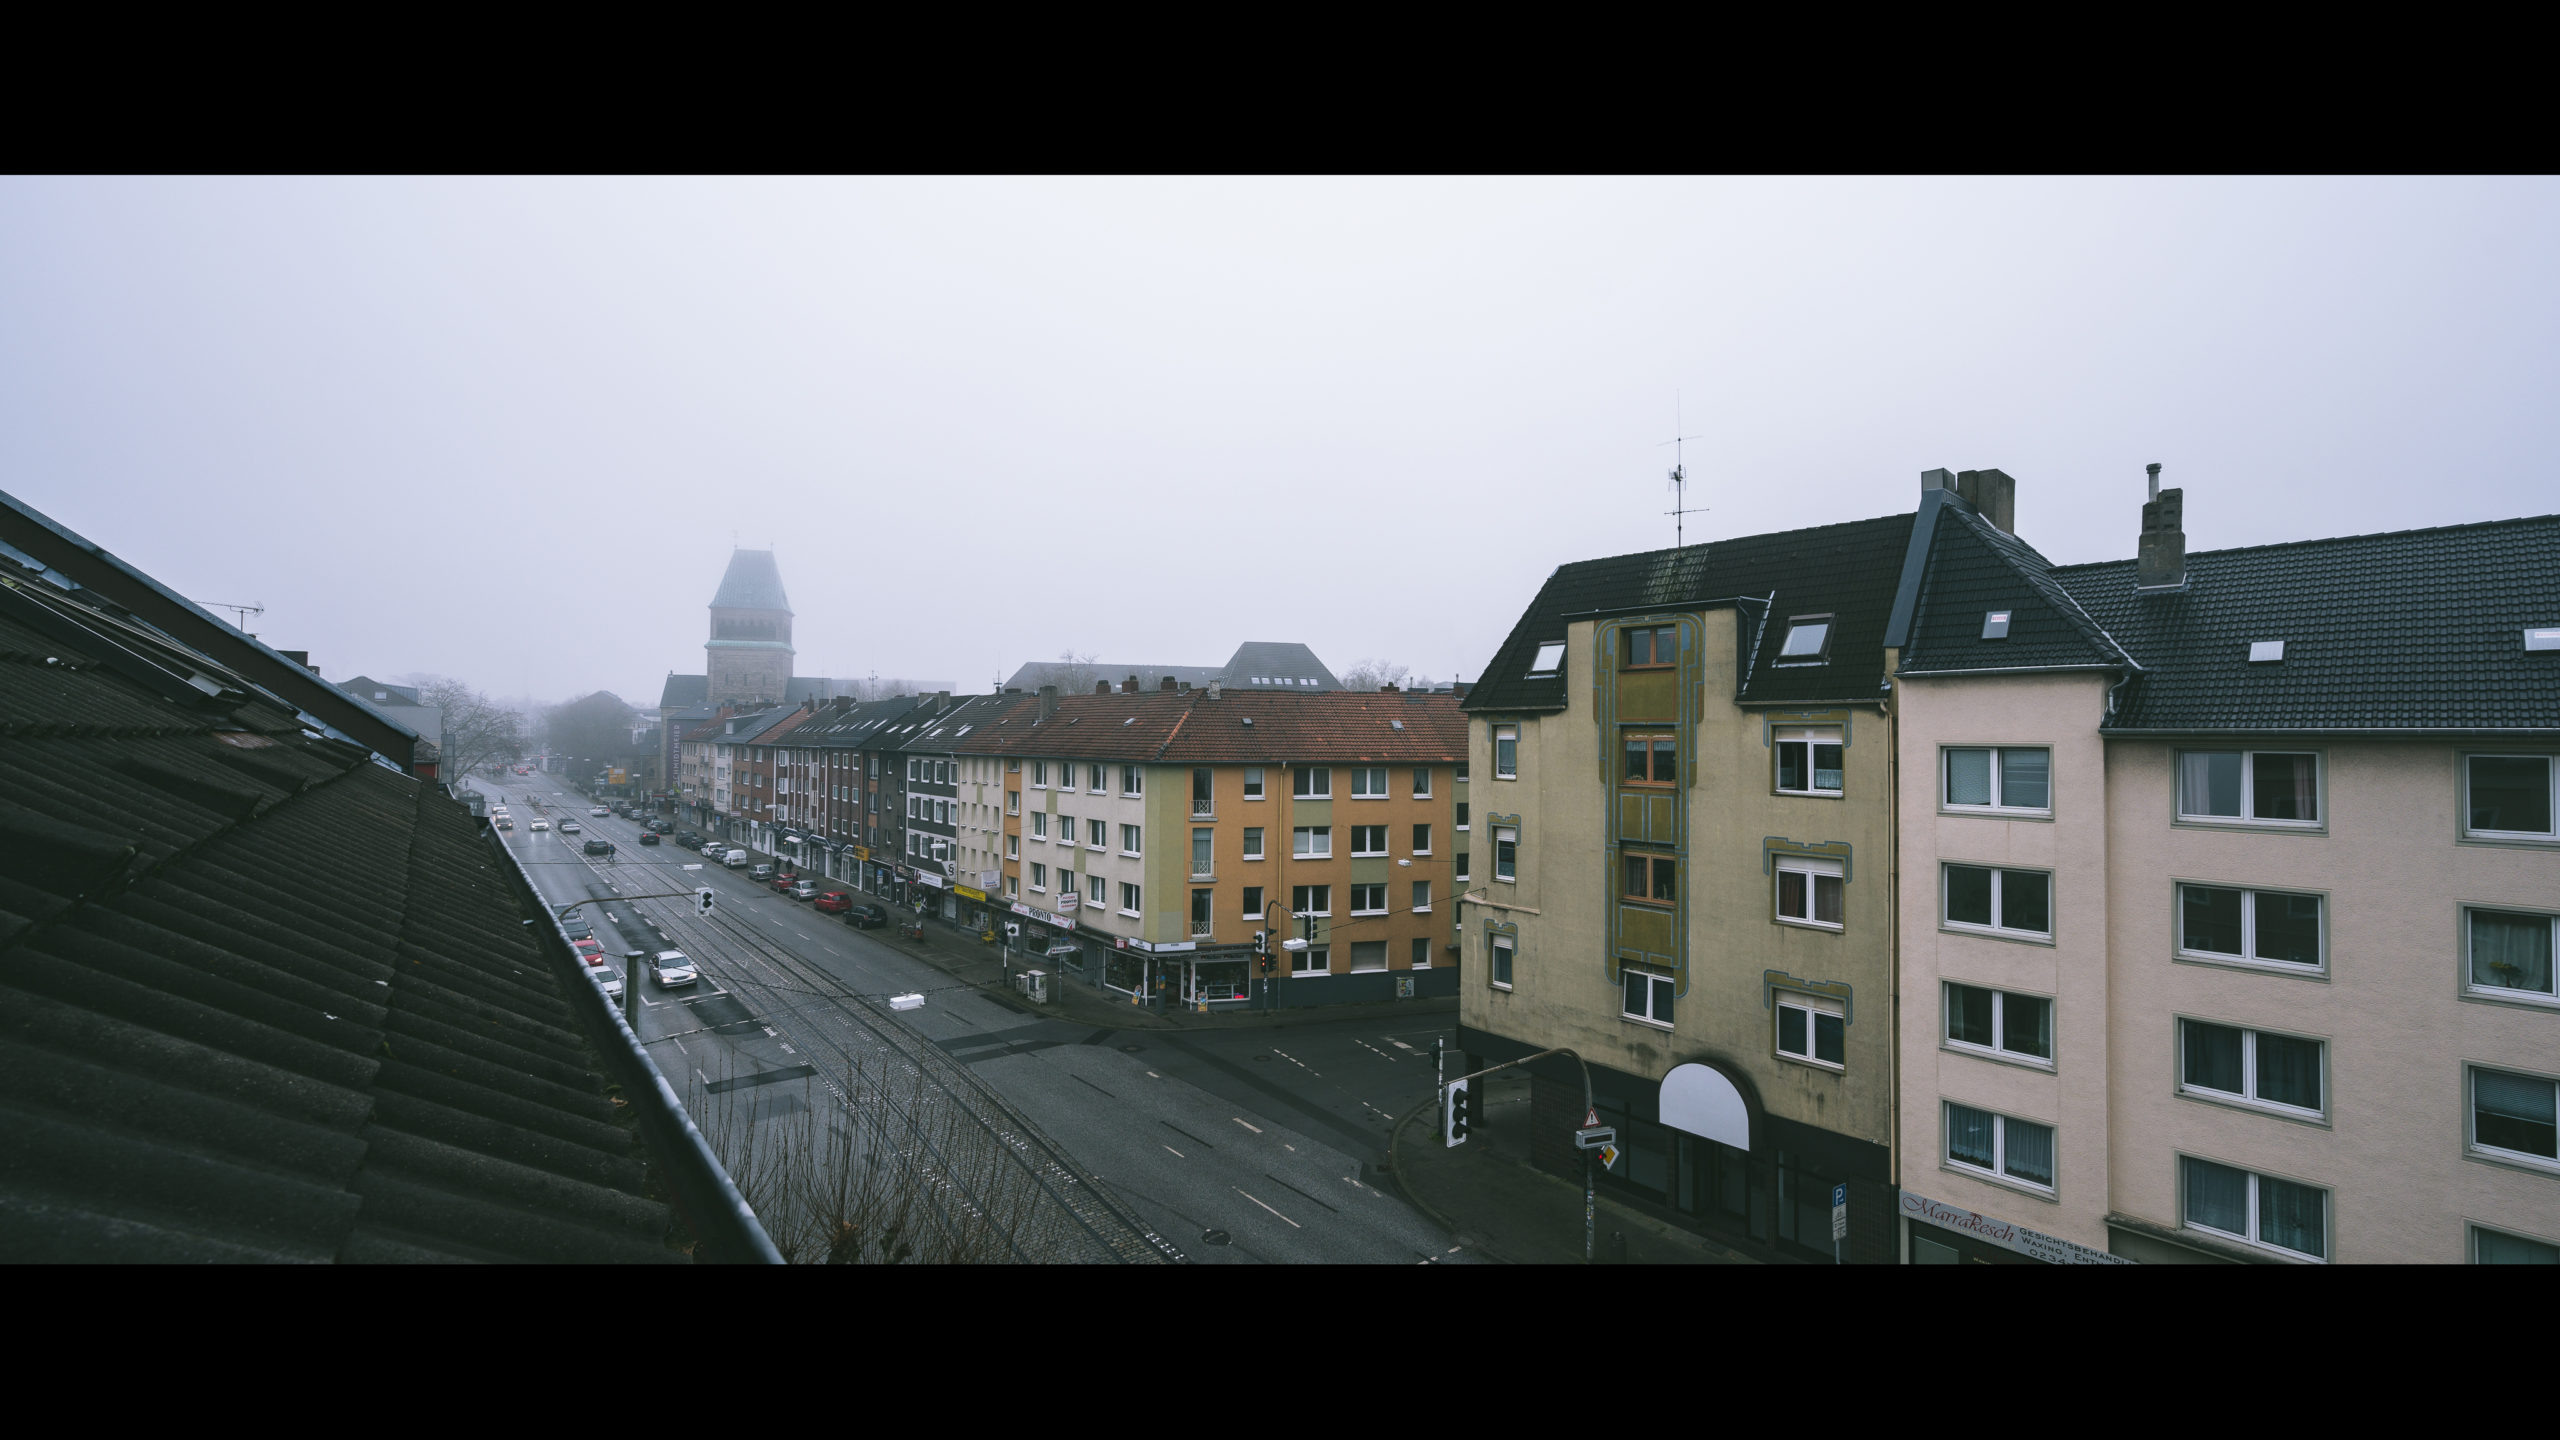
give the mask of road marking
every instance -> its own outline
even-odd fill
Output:
[[[1162,1078],[1158,1073],[1150,1070],[1145,1073],[1151,1078]]]
[[[681,1039],[673,1039],[672,1042],[676,1045],[680,1052],[689,1055],[689,1050],[681,1045]]]
[[[1254,1133],[1258,1134],[1263,1133],[1260,1128],[1244,1121],[1239,1117],[1230,1117],[1234,1122]]]
[[[1166,1145],[1162,1147],[1167,1149],[1169,1153],[1173,1153],[1179,1158],[1188,1158],[1183,1153],[1173,1149],[1170,1145]]]
[[[1294,1153],[1294,1146],[1284,1142],[1284,1148]]]
[[[1416,1048],[1403,1041],[1390,1039],[1390,1043],[1394,1045],[1398,1048],[1410,1050]]]
[[[1282,1219],[1296,1228],[1304,1228],[1298,1223],[1267,1204],[1236,1187],[1230,1187],[1238,1193],[1275,1216]]]
[[[786,1042],[779,1046],[785,1054],[797,1054],[791,1045]]]
[[[1375,1046],[1370,1045],[1365,1041],[1360,1041],[1355,1039],[1355,1043],[1361,1044],[1363,1048],[1367,1048],[1382,1058],[1390,1059],[1391,1063],[1395,1061],[1397,1057],[1385,1055],[1383,1051],[1378,1050]]]

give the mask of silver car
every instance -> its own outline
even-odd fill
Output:
[[[575,834],[582,833],[582,828],[579,822],[572,820],[563,820],[559,827],[559,832],[563,834]]]
[[[695,984],[699,977],[694,963],[681,951],[670,950],[656,953],[651,962],[653,979],[661,989]]]
[[[607,996],[618,999],[623,995],[624,983],[622,975],[616,970],[608,966],[591,966],[585,968]]]

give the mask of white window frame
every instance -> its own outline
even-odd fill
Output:
[[[1041,862],[1031,862],[1030,867],[1029,888],[1035,893],[1047,893],[1047,866]]]
[[[2061,1162],[2058,1125],[2012,1116],[1989,1107],[1942,1099],[1941,1163],[1947,1168],[1967,1176],[2045,1196],[2057,1195]],[[2056,1174],[2051,1182],[2041,1182],[2005,1171],[2007,1130],[2011,1120],[2045,1129],[2052,1138],[2053,1163]],[[1953,1131],[1951,1110],[1959,1107],[1992,1117],[1993,1151],[1990,1169],[1955,1156],[1952,1149]]]
[[[1297,859],[1331,859],[1331,825],[1318,826],[1297,826],[1292,829],[1292,858]],[[1314,848],[1318,841],[1322,842],[1322,849]]]
[[[1519,831],[1516,827],[1496,826],[1493,831],[1495,872],[1493,878],[1500,883],[1517,883],[1517,860],[1519,845]],[[1509,872],[1505,872],[1501,846],[1507,843],[1512,847],[1512,862]]]
[[[1838,1073],[1845,1073],[1846,1040],[1844,1007],[1836,1000],[1803,992],[1781,990],[1774,993],[1772,1042],[1774,1053],[1783,1059]],[[1818,1058],[1817,1016],[1841,1021],[1841,1061],[1832,1061]],[[1807,1049],[1803,1052],[1790,1051],[1784,1047],[1784,1015],[1789,1009],[1803,1013]]]
[[[1326,800],[1331,799],[1331,766],[1291,766],[1293,799]],[[1302,791],[1298,788],[1302,780],[1308,788]],[[1316,788],[1321,783],[1322,789]]]
[[[1131,882],[1121,882],[1120,891],[1121,906],[1118,913],[1128,916],[1137,916],[1141,914],[1142,891],[1138,884]]]
[[[1940,1041],[1942,1047],[1960,1053],[2051,1071],[2057,1067],[2053,1058],[2008,1049],[2001,1041],[2006,1032],[2005,1013],[2009,997],[2041,1002],[2046,1008],[2049,1047],[2058,1048],[2058,1028],[2054,1022],[2054,997],[2006,990],[1998,986],[1942,979]],[[1959,988],[1984,991],[1993,996],[1991,1029],[1992,1043],[1986,1046],[1958,1039],[1952,1034],[1955,1011],[1953,991]]]
[[[1434,853],[1431,845],[1433,825],[1426,822],[1417,822],[1417,826],[1423,833],[1424,844],[1410,851],[1414,857],[1425,857]]]
[[[1036,759],[1031,762],[1030,784],[1034,788],[1048,789],[1048,768],[1049,762],[1043,759]]]
[[[1620,1018],[1624,1021],[1664,1030],[1676,1029],[1676,980],[1674,976],[1639,965],[1623,965],[1618,986],[1621,1005]],[[1646,987],[1646,1011],[1640,1014],[1626,1009],[1625,990],[1627,977],[1639,974],[1649,977]],[[1673,1020],[1656,1019],[1652,1011],[1667,999],[1673,1004]]]
[[[1383,857],[1389,855],[1387,832],[1389,828],[1386,824],[1352,826],[1352,848],[1349,853],[1354,857]],[[1364,832],[1376,832],[1377,847],[1373,849],[1363,849],[1361,844]]]
[[[2466,1263],[2475,1264],[2487,1263],[2480,1260],[2480,1240],[2483,1235],[2494,1235],[2545,1248],[2560,1247],[2560,1243],[2512,1229],[2470,1223],[2466,1227]]]
[[[1300,950],[1288,952],[1291,960],[1291,976],[1296,976],[1329,974],[1329,945],[1310,945]]]
[[[1351,909],[1349,913],[1354,916],[1390,914],[1387,898],[1388,882],[1352,882],[1351,887]],[[1363,891],[1374,890],[1378,903],[1373,907],[1365,907],[1361,904]]]
[[[1416,787],[1411,794],[1412,799],[1429,799],[1433,796],[1432,773],[1431,768],[1427,766],[1411,767]]]
[[[1416,880],[1409,883],[1423,888],[1423,897],[1420,903],[1411,905],[1410,909],[1412,913],[1430,913],[1434,907],[1431,898],[1428,880]]]
[[[2323,892],[2270,888],[2179,880],[2173,886],[2172,934],[2177,958],[2188,961],[2237,966],[2295,974],[2326,974],[2331,916],[2329,897]],[[2308,896],[2320,902],[2319,960],[2315,964],[2260,958],[2254,954],[2256,935],[2256,901],[2262,892],[2286,896]],[[2238,954],[2199,950],[2188,945],[2184,927],[2186,908],[2183,897],[2188,888],[2240,891],[2242,898],[2242,951]],[[2467,924],[2464,945],[2467,966]]]
[[[2305,1264],[2325,1264],[2335,1245],[2335,1188],[2277,1176],[2268,1177],[2319,1191],[2323,1197],[2322,1246],[2325,1254],[2316,1256],[2258,1238],[2261,1173],[2244,1166],[2180,1152],[2175,1176],[2176,1200],[2181,1228]],[[2243,1173],[2247,1179],[2244,1214],[2247,1233],[2241,1234],[2198,1223],[2186,1213],[2187,1191],[2184,1168],[2189,1162],[2200,1162]]]
[[[1088,874],[1087,879],[1086,901],[1093,909],[1104,909],[1107,890],[1107,883],[1104,876],[1097,874]]]
[[[1136,824],[1122,823],[1120,827],[1121,854],[1125,856],[1138,856],[1142,854],[1142,827]]]
[[[2173,813],[2178,824],[2312,831],[2325,830],[2329,813],[2327,756],[2324,750],[2268,746],[2256,748],[2194,746],[2173,748],[2170,784]],[[2310,755],[2314,760],[2314,805],[2318,818],[2308,820],[2259,818],[2254,815],[2255,787],[2254,780],[2255,759],[2260,755]],[[2191,754],[2231,753],[2236,750],[2242,757],[2240,788],[2241,816],[2185,813],[2180,797],[2184,758]]]
[[[2560,755],[2482,751],[2462,753],[2461,793],[2459,799],[2464,837],[2504,842],[2547,843],[2560,842]],[[2512,831],[2476,829],[2471,826],[2472,805],[2471,800],[2472,762],[2481,759],[2504,760],[2540,760],[2545,768],[2548,812],[2555,829],[2544,831]]]
[[[2510,905],[2464,903],[2459,907],[2461,935],[2459,955],[2463,993],[2483,999],[2544,1007],[2560,1007],[2560,913]],[[2545,991],[2518,989],[2477,982],[2473,959],[2474,913],[2482,911],[2542,920],[2545,930],[2546,964],[2553,972],[2553,989]]]
[[[1518,755],[1519,727],[1515,724],[1499,724],[1491,727],[1490,736],[1494,768],[1494,777],[1498,780],[1516,780],[1518,776]],[[1507,740],[1511,747],[1509,769],[1504,768],[1504,745]]]
[[[1099,818],[1087,818],[1084,848],[1096,852],[1107,852],[1109,847],[1108,822]]]
[[[1517,949],[1515,938],[1505,934],[1491,937],[1488,949],[1488,982],[1494,988],[1508,991],[1514,988],[1514,980],[1504,977],[1516,971]]]
[[[1046,812],[1034,810],[1030,815],[1032,828],[1030,838],[1043,843],[1048,842],[1048,816]]]
[[[1245,767],[1242,775],[1243,799],[1249,801],[1259,801],[1264,799],[1266,794],[1264,767]]]
[[[2006,815],[2048,818],[2053,814],[2051,801],[2054,784],[2051,745],[1953,745],[1941,745],[1938,782],[1940,810],[1953,814]],[[2047,803],[2041,807],[2007,804],[2004,788],[2003,752],[2041,751],[2047,758]],[[1988,754],[1990,798],[1989,804],[1958,803],[1949,798],[1951,756],[1959,752]]]
[[[1382,973],[1390,968],[1392,958],[1388,949],[1389,942],[1384,940],[1360,941],[1351,941],[1348,953],[1349,961],[1347,973]],[[1359,961],[1362,945],[1375,945],[1378,958],[1376,965],[1363,966]]]
[[[1311,892],[1308,898],[1312,901],[1319,898],[1314,892],[1323,891],[1321,898],[1325,908],[1302,910],[1296,909],[1296,897],[1294,893],[1290,898],[1290,918],[1310,917],[1327,918],[1331,916],[1330,903],[1332,886],[1330,882],[1292,886],[1293,890],[1302,888]]]
[[[1771,777],[1773,794],[1821,798],[1838,798],[1845,795],[1846,761],[1846,742],[1843,727],[1837,726],[1775,727],[1772,734]],[[1818,770],[1814,763],[1814,747],[1827,744],[1840,746],[1842,786],[1834,789],[1820,788],[1816,782]],[[1803,771],[1806,788],[1787,788],[1779,783],[1783,772],[1783,747],[1795,743],[1805,747]]]
[[[1143,791],[1143,767],[1132,765],[1122,765],[1121,770],[1121,795],[1128,797],[1142,796]]]
[[[1246,861],[1262,861],[1265,857],[1265,838],[1264,827],[1243,827],[1242,845],[1243,849],[1242,859]]]
[[[1352,781],[1351,800],[1383,800],[1389,798],[1388,775],[1391,767],[1379,766],[1351,766]]]
[[[1997,922],[2003,911],[2005,875],[2012,872],[2042,875],[2046,881],[2049,923],[2058,926],[2058,902],[2054,872],[2027,866],[2013,866],[1967,861],[1941,861],[1940,928],[1953,932],[2052,944],[2056,935],[2050,930],[2041,932],[2005,927]],[[1955,920],[1949,916],[1950,873],[1953,868],[1983,869],[1992,873],[1991,912],[1992,922],[1988,924]]]
[[[1006,857],[1018,859],[1020,854],[1019,845],[1020,836],[1016,835],[1007,835],[1006,840]]]
[[[2281,1039],[2309,1041],[2319,1047],[2319,1082],[2322,1107],[2311,1109],[2261,1098],[2257,1093],[2257,1044],[2262,1028],[2182,1014],[2175,1017],[2177,1051],[2173,1078],[2179,1095],[2291,1117],[2326,1121],[2326,1104],[2331,1095],[2330,1053],[2326,1039],[2283,1031],[2264,1031]],[[2210,1025],[2242,1033],[2242,1092],[2223,1091],[2187,1081],[2185,1056],[2189,1024]]]
[[[1772,857],[1772,914],[1778,923],[1836,933],[1845,931],[1846,902],[1844,866],[1841,861],[1797,855],[1780,854]],[[1813,918],[1819,907],[1817,901],[1818,880],[1826,878],[1839,882],[1843,921],[1825,921]],[[1784,885],[1781,875],[1795,872],[1805,876],[1804,894],[1808,912],[1805,916],[1790,915],[1782,909]]]
[[[1267,904],[1265,897],[1266,887],[1259,885],[1241,887],[1240,900],[1243,904],[1242,914],[1246,918],[1261,922],[1266,919],[1265,911],[1254,904],[1258,899]]]
[[[2560,1174],[2560,1158],[2546,1157],[2482,1143],[2476,1135],[2477,1105],[2474,1082],[2478,1073],[2485,1070],[2524,1081],[2541,1083],[2560,1092],[2560,1082],[2550,1075],[2498,1066],[2466,1063],[2464,1067],[2463,1094],[2463,1137],[2467,1155],[2550,1174]],[[2560,1105],[2560,1093],[2555,1093],[2555,1105]]]

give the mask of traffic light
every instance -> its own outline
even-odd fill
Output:
[[[1268,951],[1268,930],[1256,930],[1253,934],[1252,945],[1255,952],[1267,955]]]
[[[697,890],[697,913],[705,918],[713,914],[715,902],[715,893],[710,887],[703,887]]]
[[[1470,1108],[1469,1083],[1465,1078],[1449,1083],[1444,1098],[1444,1122],[1443,1131],[1447,1147],[1454,1147],[1465,1142],[1470,1121]]]

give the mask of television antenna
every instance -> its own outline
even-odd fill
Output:
[[[264,613],[264,606],[256,604],[238,604],[223,602],[196,602],[206,608],[230,610],[238,617],[234,626],[245,634],[251,634],[245,628],[247,617]]]
[[[1656,448],[1675,447],[1675,464],[1668,477],[1675,491],[1675,508],[1668,513],[1675,521],[1675,547],[1685,546],[1685,515],[1689,513],[1707,513],[1709,507],[1697,507],[1694,511],[1685,506],[1685,439],[1705,437],[1678,433],[1684,422],[1680,402],[1675,392],[1675,440],[1660,443]]]

